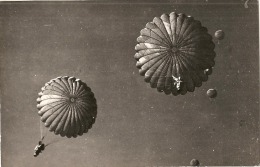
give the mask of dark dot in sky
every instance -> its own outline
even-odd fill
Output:
[[[193,166],[199,166],[200,164],[200,163],[197,159],[193,159],[190,161],[190,165]]]
[[[226,48],[228,52],[228,53],[232,53],[233,48],[231,47],[233,46],[227,46]]]
[[[207,92],[207,96],[211,98],[215,98],[217,95],[217,91],[214,89],[209,89]]]
[[[243,120],[240,120],[239,122],[239,126],[242,127],[245,123],[247,121]]]

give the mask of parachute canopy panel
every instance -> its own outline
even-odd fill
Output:
[[[194,91],[195,87],[200,87],[203,82],[207,81],[209,73],[203,72],[207,69],[211,69],[214,65],[215,52],[214,51],[215,46],[212,40],[212,36],[207,32],[207,28],[203,27],[200,22],[191,17],[184,14],[178,14],[173,12],[169,14],[164,14],[160,17],[155,17],[152,22],[147,23],[144,29],[141,30],[140,35],[137,39],[138,44],[135,46],[136,53],[134,57],[137,61],[136,65],[139,69],[139,73],[145,77],[145,81],[150,83],[152,88],[157,88],[157,90],[166,94],[171,94],[176,95]]]
[[[83,82],[81,80],[74,77],[62,76],[64,77],[58,77],[46,83],[39,94],[37,101],[37,108],[39,109],[38,113],[41,117],[41,121],[44,122],[45,126],[49,128],[49,131],[53,131],[55,134],[68,137],[76,137],[85,133],[91,128],[95,121],[97,114],[97,107],[96,100],[94,94],[88,86]]]

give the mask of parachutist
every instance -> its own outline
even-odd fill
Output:
[[[203,26],[199,20],[196,20],[191,16],[186,15],[182,13],[171,12],[170,14],[163,14],[159,17],[154,17],[153,21],[147,23],[144,28],[140,31],[140,35],[137,39],[137,44],[135,47],[136,52],[134,57],[137,61],[136,66],[139,70],[139,75],[145,76],[144,81],[150,83],[151,88],[156,88],[159,92],[163,91],[167,95],[172,93],[172,95],[176,96],[180,94],[183,95],[189,92],[193,92],[196,87],[200,87],[203,82],[207,80],[207,74],[204,73],[205,67],[209,69],[214,66],[214,59],[216,54],[214,50],[215,46],[211,37],[207,30],[207,28]],[[215,35],[218,40],[224,39],[224,31],[218,31]],[[196,76],[192,76],[193,72]],[[181,79],[177,78],[181,75]],[[172,80],[172,75],[174,76]]]
[[[37,157],[39,154],[40,153],[44,150],[45,146],[43,142],[42,144],[42,141],[39,141],[38,146],[37,144],[34,150],[35,152],[34,153],[34,157]]]
[[[174,83],[174,87],[175,85],[178,91],[181,89],[181,83],[184,81],[182,81],[180,76],[177,78],[172,75],[172,77],[175,82]]]

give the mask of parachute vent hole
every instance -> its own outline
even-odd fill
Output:
[[[179,48],[176,46],[171,46],[170,48],[170,52],[175,53],[179,52]]]
[[[179,50],[175,47],[172,47],[171,51],[175,53],[176,52]]]
[[[74,103],[75,102],[75,98],[73,97],[71,97],[70,100],[71,103]]]

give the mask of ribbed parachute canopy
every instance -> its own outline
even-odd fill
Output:
[[[44,87],[42,87],[41,91],[37,100],[37,108],[39,109],[38,113],[41,118],[41,120],[49,130],[54,132],[55,134],[68,137],[76,137],[85,133],[91,128],[95,121],[97,114],[97,107],[96,100],[94,94],[88,86],[83,82],[81,80],[74,77],[62,76],[64,77],[58,77],[46,83]]]
[[[208,33],[207,28],[203,27],[200,21],[196,20],[192,17],[184,14],[178,14],[173,12],[169,14],[164,14],[159,17],[155,17],[152,22],[147,23],[144,29],[141,30],[140,35],[137,39],[138,44],[135,46],[136,53],[134,57],[137,61],[136,65],[139,69],[139,73],[144,76],[146,82],[149,82],[152,88],[157,88],[157,90],[166,94],[172,94],[174,95],[185,94],[188,92],[186,91],[193,92],[196,87],[200,87],[202,83],[208,80],[208,75],[212,74],[206,71],[211,70],[214,65],[215,52],[214,51],[215,45],[212,40],[212,36]]]

